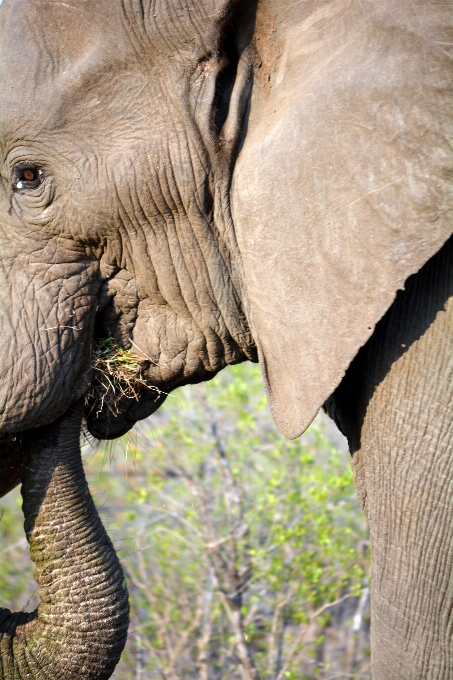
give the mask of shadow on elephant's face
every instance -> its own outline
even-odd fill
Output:
[[[99,412],[87,411],[85,423],[89,434],[98,440],[108,440],[115,439],[122,436],[128,432],[138,420],[141,420],[151,415],[162,405],[166,398],[162,393],[157,399],[154,392],[142,395],[139,401],[131,400],[124,400],[117,412],[111,412],[108,408],[104,409]]]

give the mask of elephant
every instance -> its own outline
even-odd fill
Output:
[[[169,393],[181,385],[208,380],[225,367],[245,360],[259,362],[271,412],[283,435],[296,439],[323,406],[348,439],[357,491],[370,527],[372,551],[371,650],[373,680],[446,680],[451,677],[453,529],[452,510],[453,388],[453,271],[451,65],[451,3],[434,0],[80,0],[4,0],[0,8],[1,51],[0,326],[0,493],[22,482],[26,528],[43,601],[35,614],[0,613],[0,678],[26,677],[109,678],[123,646],[128,615],[123,576],[111,545],[101,527],[83,477],[78,440],[83,415],[87,430],[98,439],[116,439],[160,407]],[[134,356],[140,365],[141,389],[90,409],[86,396],[97,379],[92,357],[105,339]],[[62,578],[61,554],[74,556]],[[64,526],[81,539],[75,547]]]

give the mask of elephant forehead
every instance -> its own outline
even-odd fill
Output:
[[[4,0],[1,9],[2,52],[8,56],[6,63],[2,63],[2,69],[11,74],[18,89],[21,83],[31,83],[45,76],[48,82],[55,74],[66,70],[86,55],[98,50],[121,54],[123,44],[126,45],[124,28],[122,25],[118,2],[93,2],[86,0],[73,0],[73,2],[61,2],[49,0],[45,2],[30,2],[26,0]]]
[[[85,108],[95,105],[90,92],[95,91],[98,96],[105,90],[103,105],[132,100],[136,108],[147,97],[143,90],[145,82],[153,86],[153,80],[161,78],[176,85],[186,79],[188,63],[197,64],[200,59],[215,48],[218,23],[223,17],[225,0],[205,0],[199,3],[159,3],[129,0],[81,0],[33,2],[26,0],[4,0],[0,5],[0,50],[1,124],[6,130],[27,122],[32,129],[42,130],[43,122],[49,131],[58,128],[59,121],[56,112],[64,119],[75,105],[81,102]],[[126,97],[118,97],[118,83],[127,90],[131,84],[128,80],[131,71],[141,75],[141,92],[126,92]],[[86,110],[85,114],[92,118],[92,111]]]
[[[98,4],[87,2],[60,3],[54,2],[28,2],[17,0],[4,3],[0,10],[2,14],[1,32],[2,56],[0,68],[1,96],[1,116],[3,135],[14,132],[18,127],[27,129],[28,138],[35,139],[45,129],[56,131],[70,117],[73,109],[80,116],[81,108],[85,109],[85,117],[92,118],[95,92],[101,98],[103,91],[110,90],[110,100],[114,101],[119,97],[111,87],[117,73],[137,61],[121,22],[117,2],[105,2],[102,13]]]

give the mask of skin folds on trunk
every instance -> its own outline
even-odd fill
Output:
[[[57,422],[23,437],[24,460],[22,475],[22,488],[25,529],[32,559],[36,567],[35,577],[40,586],[41,603],[34,613],[12,613],[6,609],[0,609],[0,680],[23,678],[46,680],[104,679],[110,677],[125,644],[129,616],[127,593],[123,572],[113,547],[102,525],[89,492],[82,465],[79,442],[81,409],[78,405]]]

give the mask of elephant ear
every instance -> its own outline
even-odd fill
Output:
[[[452,174],[451,59],[448,50],[449,5],[423,0],[346,0],[286,2],[279,0],[258,1],[253,41],[258,55],[253,93],[231,187],[231,208],[242,265],[248,312],[257,347],[270,406],[281,432],[292,439],[300,435],[341,380],[350,363],[408,278],[437,252],[453,231],[451,179]]]

